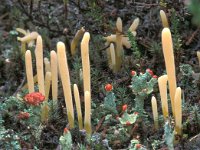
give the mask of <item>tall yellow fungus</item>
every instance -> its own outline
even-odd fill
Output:
[[[158,129],[158,116],[157,103],[156,99],[153,95],[151,101],[153,114],[154,122],[155,129]]]
[[[57,55],[55,51],[53,49],[50,53],[50,64],[51,68],[52,84],[52,98],[53,100],[57,100],[58,90],[58,68],[57,59]]]
[[[80,30],[78,30],[74,38],[71,43],[71,55],[74,56],[76,52],[76,48],[78,44],[79,41],[84,34],[85,32],[85,30],[83,26]]]
[[[89,91],[85,91],[85,95],[84,93],[85,97],[84,96],[85,101],[85,113],[84,124],[84,128],[89,136],[90,134],[91,136],[92,131],[91,124],[91,96]]]
[[[168,20],[166,14],[163,10],[160,10],[160,14],[163,27],[165,28],[169,28]]]
[[[70,128],[73,128],[74,126],[74,112],[72,98],[71,87],[70,83],[70,79],[68,65],[67,61],[66,52],[65,46],[63,42],[58,42],[57,45],[57,50],[58,62],[60,74],[61,79],[64,93],[65,100],[67,111],[68,119],[70,126]]]
[[[139,18],[138,18],[134,19],[134,20],[129,29],[131,32],[136,31],[137,28],[139,24],[139,20],[140,22]]]
[[[31,51],[29,50],[27,50],[25,54],[25,58],[26,72],[28,87],[29,93],[31,93],[35,91],[34,88],[34,84],[33,73],[32,64],[32,60]]]
[[[173,116],[175,116],[174,104],[174,100],[177,84],[176,86],[176,81],[175,64],[174,59],[173,46],[171,34],[170,30],[168,28],[164,28],[162,31],[162,45],[164,56],[166,69],[168,78],[169,86],[170,95],[172,107]]]
[[[51,72],[46,72],[45,77],[45,100],[48,100],[49,98],[49,94],[51,82]]]
[[[176,129],[177,134],[181,135],[182,133],[182,106],[181,93],[181,89],[179,86],[176,90],[175,97],[175,106],[174,104],[175,108],[175,131]]]
[[[161,100],[162,110],[165,121],[166,120],[168,116],[168,107],[167,92],[167,82],[168,78],[167,75],[164,75],[158,78],[158,82],[160,94]]]
[[[87,91],[91,92],[91,88],[90,73],[90,67],[89,52],[89,44],[90,36],[89,32],[86,32],[83,37],[81,44],[81,54],[82,62],[83,78],[84,92],[84,94],[86,90]]]
[[[44,95],[45,95],[44,82],[44,76],[43,61],[43,49],[42,40],[41,36],[39,36],[37,37],[36,50],[35,48],[36,61],[37,77],[38,82],[39,92],[43,94]]]
[[[198,51],[197,50],[197,55],[199,62],[199,67],[200,65],[200,52]]]
[[[117,29],[116,36],[116,51],[115,56],[117,61],[116,62],[115,68],[114,69],[116,72],[120,70],[123,60],[123,54],[124,56],[123,52],[122,37],[122,21],[120,17],[118,17],[117,20],[116,25]]]
[[[46,56],[44,59],[45,68],[45,72],[51,72],[51,69],[49,60]]]
[[[81,106],[79,92],[78,88],[76,84],[74,84],[74,95],[76,106],[76,108],[78,116],[78,121],[80,131],[82,128],[83,130],[83,124],[82,117]]]
[[[110,50],[111,62],[111,68],[114,69],[116,64],[115,50],[114,45],[112,42],[110,45],[109,52]],[[117,70],[113,70],[114,72]]]

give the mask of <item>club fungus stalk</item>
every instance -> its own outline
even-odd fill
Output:
[[[158,129],[158,117],[157,104],[157,103],[156,99],[153,95],[151,101],[153,114],[154,122],[155,129]]]
[[[70,80],[68,65],[67,61],[66,52],[65,46],[63,42],[58,42],[57,45],[57,50],[58,62],[60,74],[62,84],[64,93],[65,100],[67,111],[68,119],[70,126],[70,128],[73,128],[74,126],[74,113],[72,99],[71,89]]]
[[[197,50],[197,55],[199,62],[199,68],[200,66],[200,52],[198,51]]]
[[[23,34],[23,35],[27,35],[27,31],[21,28],[16,28],[16,31]],[[36,38],[37,38],[37,37],[36,36]]]
[[[130,49],[131,48],[131,45],[128,37],[122,37],[122,45],[125,46],[127,49]],[[133,34],[136,36],[136,34],[134,34],[134,32],[132,32]],[[135,33],[136,33],[136,32]]]
[[[71,54],[73,57],[76,53],[76,48],[78,44],[78,43],[83,35],[84,35],[85,31],[84,27],[83,27],[79,30],[78,30],[74,38],[71,43]]]
[[[43,71],[44,73],[43,66],[43,49],[42,40],[41,36],[39,36],[37,37],[36,50],[35,48],[36,61],[37,77],[38,82],[39,92],[43,94],[44,95],[45,95],[44,82],[44,75]]]
[[[90,73],[90,68],[89,53],[89,44],[90,36],[89,32],[86,32],[83,37],[81,44],[81,52],[82,64],[83,78],[84,92],[84,94],[86,90],[87,91],[91,92],[91,88]]]
[[[83,37],[81,44],[81,54],[82,60],[83,76],[84,91],[85,105],[85,118],[84,127],[88,135],[91,135],[91,119],[90,115],[91,111],[91,90],[90,71],[89,53],[89,46],[90,34],[87,32],[86,32]]]
[[[160,10],[160,15],[163,27],[164,28],[169,28],[168,20],[166,14],[163,10]]]
[[[159,91],[160,91],[161,102],[163,115],[163,116],[165,120],[168,118],[168,107],[167,92],[167,82],[168,78],[167,75],[164,75],[158,78]]]
[[[45,57],[44,60],[45,68],[45,72],[51,72],[51,69],[49,59]]]
[[[168,78],[169,86],[170,95],[172,107],[173,116],[175,117],[174,100],[174,98],[176,90],[177,84],[176,86],[176,81],[175,64],[174,59],[173,46],[171,34],[170,30],[168,28],[164,28],[162,31],[162,45],[164,56],[166,69]]]
[[[131,32],[136,31],[137,28],[139,24],[139,20],[140,22],[139,18],[138,18],[134,19],[134,20],[129,29]]]
[[[57,55],[55,51],[53,49],[50,53],[50,57],[51,65],[50,64],[51,68],[52,82],[52,96],[53,100],[57,100],[58,90],[58,68],[57,59]]]
[[[89,91],[85,91],[85,98],[84,96],[85,102],[85,113],[84,124],[84,128],[89,136],[90,134],[91,136],[92,131],[91,124],[91,96]]]
[[[47,101],[49,97],[49,94],[51,82],[51,72],[46,72],[45,77],[45,100]]]
[[[117,62],[116,60],[115,70],[118,71],[120,70],[123,59],[123,53],[122,38],[122,22],[121,18],[118,18],[116,24],[117,29],[116,36],[116,58]]]
[[[107,47],[110,43],[114,43],[115,45],[115,56],[116,64],[114,68],[113,67],[114,72],[118,72],[121,68],[121,64],[122,64],[124,58],[124,54],[123,47],[124,46],[129,49],[131,48],[131,44],[129,39],[130,38],[123,34],[122,23],[122,21],[120,17],[118,17],[116,23],[116,34],[112,34],[109,36],[103,38],[106,40],[106,45]],[[136,36],[136,30],[139,24],[139,18],[136,18],[131,25],[129,29],[129,31],[134,35],[132,36]],[[109,49],[108,47],[107,52],[108,59],[109,65],[109,66],[112,70],[111,62],[111,59]]]
[[[29,93],[31,93],[35,91],[34,88],[34,82],[33,75],[32,62],[32,58],[31,51],[29,50],[27,50],[25,54],[25,58],[26,72],[28,87]]]
[[[110,50],[111,62],[111,69],[112,67],[114,74],[116,72],[115,67],[116,63],[115,54],[115,50],[114,45],[112,42],[110,45],[109,52]]]
[[[77,115],[78,113],[78,118],[79,130],[82,130],[83,128],[82,114],[81,110],[80,97],[78,88],[76,84],[74,84],[74,96],[76,105]]]
[[[106,46],[110,44],[111,43],[116,43],[116,35],[115,34],[111,34],[111,35],[103,38],[107,41]],[[123,34],[122,39],[122,45],[126,47],[127,49],[131,48],[131,45],[129,40],[127,36],[126,38]],[[136,36],[136,32],[132,32],[134,36]]]
[[[22,37],[17,37],[17,38],[21,43],[21,53],[24,55],[26,51],[26,44],[30,45],[31,42],[31,45],[36,38],[37,40],[37,36],[40,35],[36,32],[33,32],[29,33],[29,31],[25,31],[25,30],[20,28],[16,28],[16,32],[17,31],[23,34],[24,36],[25,34],[25,36],[21,38]]]
[[[112,42],[111,44],[107,42],[106,43],[106,47],[109,47],[105,50],[107,51],[107,56],[109,67],[112,71],[113,69],[113,72],[117,72],[115,70],[116,61],[115,60],[115,50],[114,45]]]
[[[181,135],[182,133],[182,106],[181,93],[181,89],[179,86],[176,90],[175,99],[175,109],[176,107],[175,112],[175,129],[178,135]]]
[[[45,124],[48,122],[49,115],[49,113],[50,107],[49,109],[48,102],[47,101],[43,102],[43,103],[41,107],[41,121],[44,125]]]
[[[120,17],[117,18],[116,27],[118,32],[122,33],[122,21]]]
[[[19,41],[28,43],[29,42],[38,38],[39,34],[36,32],[30,32],[32,33],[25,35],[27,36],[21,37],[23,38],[19,37],[17,38]]]

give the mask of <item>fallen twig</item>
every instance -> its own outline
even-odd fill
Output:
[[[96,127],[96,133],[100,128],[105,119],[105,115],[103,118],[102,117],[100,121],[99,121],[97,126]]]
[[[6,13],[0,16],[0,20],[1,20],[10,14],[8,13]]]
[[[190,44],[193,40],[194,38],[197,34],[199,30],[199,28],[198,28],[192,33],[192,35],[188,37],[190,38],[186,41],[186,45],[190,45]]]
[[[18,87],[16,91],[14,92],[13,96],[16,96],[17,94],[22,88],[26,80],[26,77],[24,77],[21,83]]]

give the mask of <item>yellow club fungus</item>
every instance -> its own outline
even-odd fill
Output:
[[[46,72],[45,77],[45,100],[48,100],[49,98],[49,94],[51,82],[51,72]]]
[[[165,120],[167,119],[168,115],[168,107],[167,92],[167,82],[168,78],[167,75],[164,75],[158,78],[159,91],[160,91],[161,102],[163,115],[163,116]]]
[[[178,135],[181,135],[182,133],[182,106],[181,93],[181,89],[179,86],[176,90],[175,97],[175,106],[174,104],[175,108],[175,129]]]
[[[67,111],[68,119],[70,126],[70,128],[73,128],[74,126],[74,112],[72,98],[71,87],[70,83],[70,79],[68,65],[66,54],[66,51],[65,46],[63,42],[58,42],[57,45],[57,50],[58,62],[60,75],[63,88],[65,100]]]
[[[91,96],[89,91],[85,91],[85,95],[84,93],[85,97],[84,96],[85,101],[85,113],[84,124],[84,128],[89,136],[90,134],[91,136],[92,131],[91,124]]]
[[[37,37],[36,50],[35,48],[36,61],[37,77],[38,82],[39,92],[43,94],[44,95],[45,95],[44,82],[44,76],[43,61],[43,47],[42,40],[41,36],[39,36]]]
[[[82,114],[81,110],[81,106],[79,92],[78,88],[76,84],[75,83],[73,89],[74,87],[74,95],[76,106],[76,107],[78,118],[79,129],[82,130],[83,128]]]
[[[82,62],[83,78],[84,92],[87,91],[89,91],[90,93],[91,89],[90,73],[90,67],[89,52],[89,44],[90,36],[89,32],[86,32],[83,37],[81,44],[81,54]]]
[[[51,63],[50,61],[51,66],[50,64],[51,68],[52,84],[52,98],[53,100],[57,100],[58,90],[58,67],[57,60],[57,56],[56,52],[52,50],[50,53],[50,59]]]
[[[45,68],[45,72],[51,72],[51,69],[49,60],[46,56],[44,59]]]
[[[174,98],[177,85],[176,84],[176,79],[175,66],[174,57],[173,46],[171,34],[170,30],[168,28],[164,28],[162,31],[162,45],[164,56],[166,69],[168,78],[169,86],[170,95],[172,107],[173,116],[175,116],[174,113],[175,115],[174,111],[175,113],[174,106]]]
[[[134,19],[134,20],[132,24],[129,29],[131,32],[137,31],[136,30],[139,24],[139,20],[140,22],[139,18],[138,18]]]
[[[32,60],[31,51],[29,50],[27,50],[25,54],[25,58],[26,72],[28,87],[29,93],[31,93],[35,91],[34,88],[34,84],[33,73],[32,64]]]
[[[166,15],[164,11],[162,10],[160,10],[160,15],[163,27],[164,28],[169,28],[168,20]]]
[[[158,116],[157,103],[156,99],[153,95],[151,101],[152,106],[153,116],[155,129],[158,129]]]
[[[84,27],[83,27],[79,30],[78,30],[74,38],[71,43],[71,55],[74,56],[76,52],[76,48],[78,44],[78,43],[83,35],[84,35],[85,31]]]

